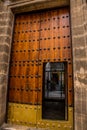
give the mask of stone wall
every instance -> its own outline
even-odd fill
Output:
[[[72,25],[71,32],[72,36],[72,40],[73,64],[73,71],[74,95],[74,122],[75,130],[87,130],[87,87],[86,89],[87,83],[87,0],[70,0],[71,16],[71,27]],[[13,26],[13,15],[10,9],[7,8],[6,4],[9,4],[8,6],[13,8],[14,8],[14,12],[17,11],[20,12],[21,8],[23,10],[21,11],[26,11],[25,8],[26,9],[24,5],[24,8],[23,7],[23,3],[25,4],[24,1],[29,3],[30,0],[17,0],[16,3],[17,1],[16,5],[15,2],[11,2],[11,6],[10,5],[9,0],[3,0],[6,1],[2,4],[0,1],[0,124],[1,124],[5,121],[6,111],[6,101],[7,91],[8,77],[9,63],[11,43]],[[42,9],[42,5],[40,3],[39,7],[41,7]],[[35,6],[37,9],[38,7],[37,5],[36,5]],[[19,7],[20,6],[20,10],[19,11],[18,11]],[[32,8],[32,3],[30,7]],[[20,3],[21,2],[22,5],[20,5]],[[27,8],[28,9],[29,9],[28,5]],[[56,2],[58,1],[56,0],[55,0]],[[47,0],[50,1],[52,0]],[[63,1],[65,0],[60,0]],[[17,5],[18,7],[16,8]],[[35,0],[37,1],[39,0]]]
[[[1,1],[0,4],[0,124],[1,124],[5,121],[6,111],[6,100],[7,92],[8,76],[9,61],[10,53],[10,47],[12,32],[11,34],[12,26],[12,20],[13,18],[11,13],[7,8]]]
[[[87,4],[86,0],[71,0],[71,14],[72,34],[72,39],[73,55],[73,65],[74,81],[74,118],[75,116],[74,120],[75,130],[87,130]]]

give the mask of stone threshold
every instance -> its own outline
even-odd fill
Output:
[[[27,126],[24,126],[12,124],[8,124],[4,123],[1,127],[0,130],[45,130],[47,129],[39,128],[31,128]]]

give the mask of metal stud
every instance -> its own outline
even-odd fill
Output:
[[[69,107],[72,107],[72,104],[69,104]]]
[[[53,20],[57,19],[55,18],[54,16]]]
[[[60,49],[60,47],[57,48]]]
[[[52,38],[48,37],[48,41],[49,40]]]
[[[69,38],[71,36],[68,35],[67,37]]]
[[[56,37],[53,37],[53,39],[56,39]]]
[[[50,48],[47,49],[50,50]]]
[[[66,36],[63,36],[63,38],[66,38]]]
[[[37,88],[37,91],[41,91],[41,88]]]
[[[69,45],[68,48],[71,48]]]
[[[58,36],[58,39],[60,39],[60,36]]]
[[[71,62],[68,63],[71,64]]]
[[[39,51],[39,49],[36,49],[36,51]]]
[[[61,17],[64,18],[65,18],[65,16]]]
[[[48,30],[46,28],[43,30]]]
[[[46,59],[43,60],[46,61]]]
[[[35,78],[38,78],[38,75],[35,75]]]
[[[29,91],[29,87],[28,86],[24,89],[27,91]]]
[[[41,59],[39,59],[39,62],[41,62]]]
[[[69,89],[69,92],[72,92],[72,89]]]
[[[54,46],[53,50],[57,49],[55,48]]]
[[[64,128],[68,127],[66,126],[65,124]]]
[[[43,48],[38,49],[41,51],[42,49]]]
[[[38,62],[38,59],[36,59],[36,62]]]
[[[30,50],[27,51],[30,52]]]
[[[51,59],[48,59],[48,63],[50,60]]]
[[[69,75],[70,79],[72,76],[73,75]]]
[[[19,88],[17,88],[17,91],[19,91]],[[15,90],[15,89],[14,88],[14,90]]]
[[[52,127],[55,127],[55,124],[52,124]]]
[[[72,59],[68,58],[69,61]]]
[[[56,29],[56,27],[53,27],[53,29]]]
[[[34,62],[34,60],[31,61]]]
[[[21,92],[22,91],[25,89],[21,88]]]
[[[59,129],[61,127],[59,123],[58,126]]]
[[[42,49],[45,50],[46,50],[46,48]]]
[[[49,124],[47,122],[46,126],[49,127]]]
[[[40,41],[38,38],[37,41]]]

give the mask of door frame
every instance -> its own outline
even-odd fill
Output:
[[[54,2],[51,0],[48,1],[48,2],[45,0],[36,0],[38,1],[34,0],[31,2],[30,0],[29,2],[26,0],[25,1],[24,3],[23,0],[22,0],[18,2],[14,2],[8,3],[8,8],[10,9],[12,14],[13,14],[14,18],[15,18],[15,14],[19,13],[32,11],[37,10],[45,9],[50,8],[61,7],[65,6],[69,6],[70,4],[69,0],[63,0],[61,1],[59,0],[59,3],[58,0],[54,0],[56,1]],[[13,25],[14,27],[14,19],[13,21]],[[13,27],[12,30],[11,30],[13,33]]]

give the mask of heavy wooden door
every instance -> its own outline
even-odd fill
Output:
[[[10,69],[9,76],[8,97],[8,122],[11,122],[19,124],[23,124],[36,127],[44,128],[48,128],[51,130],[56,130],[60,129],[65,130],[65,129],[70,130],[73,128],[73,100],[72,95],[73,97],[72,78],[72,57],[71,48],[70,31],[69,10],[68,8],[62,8],[60,9],[55,9],[47,11],[40,11],[36,13],[30,13],[17,15],[15,19],[14,32],[12,48],[11,57]],[[42,116],[42,112],[44,100],[45,75],[45,66],[49,63],[59,66],[63,64],[65,69],[61,71],[61,75],[65,75],[63,76],[64,84],[64,88],[63,92],[65,95],[65,100],[64,98],[65,106],[65,116],[64,120],[56,120],[44,119]],[[55,70],[57,71],[52,71],[52,74],[56,75],[60,75],[60,71]],[[62,101],[60,100],[58,99],[58,101]]]

